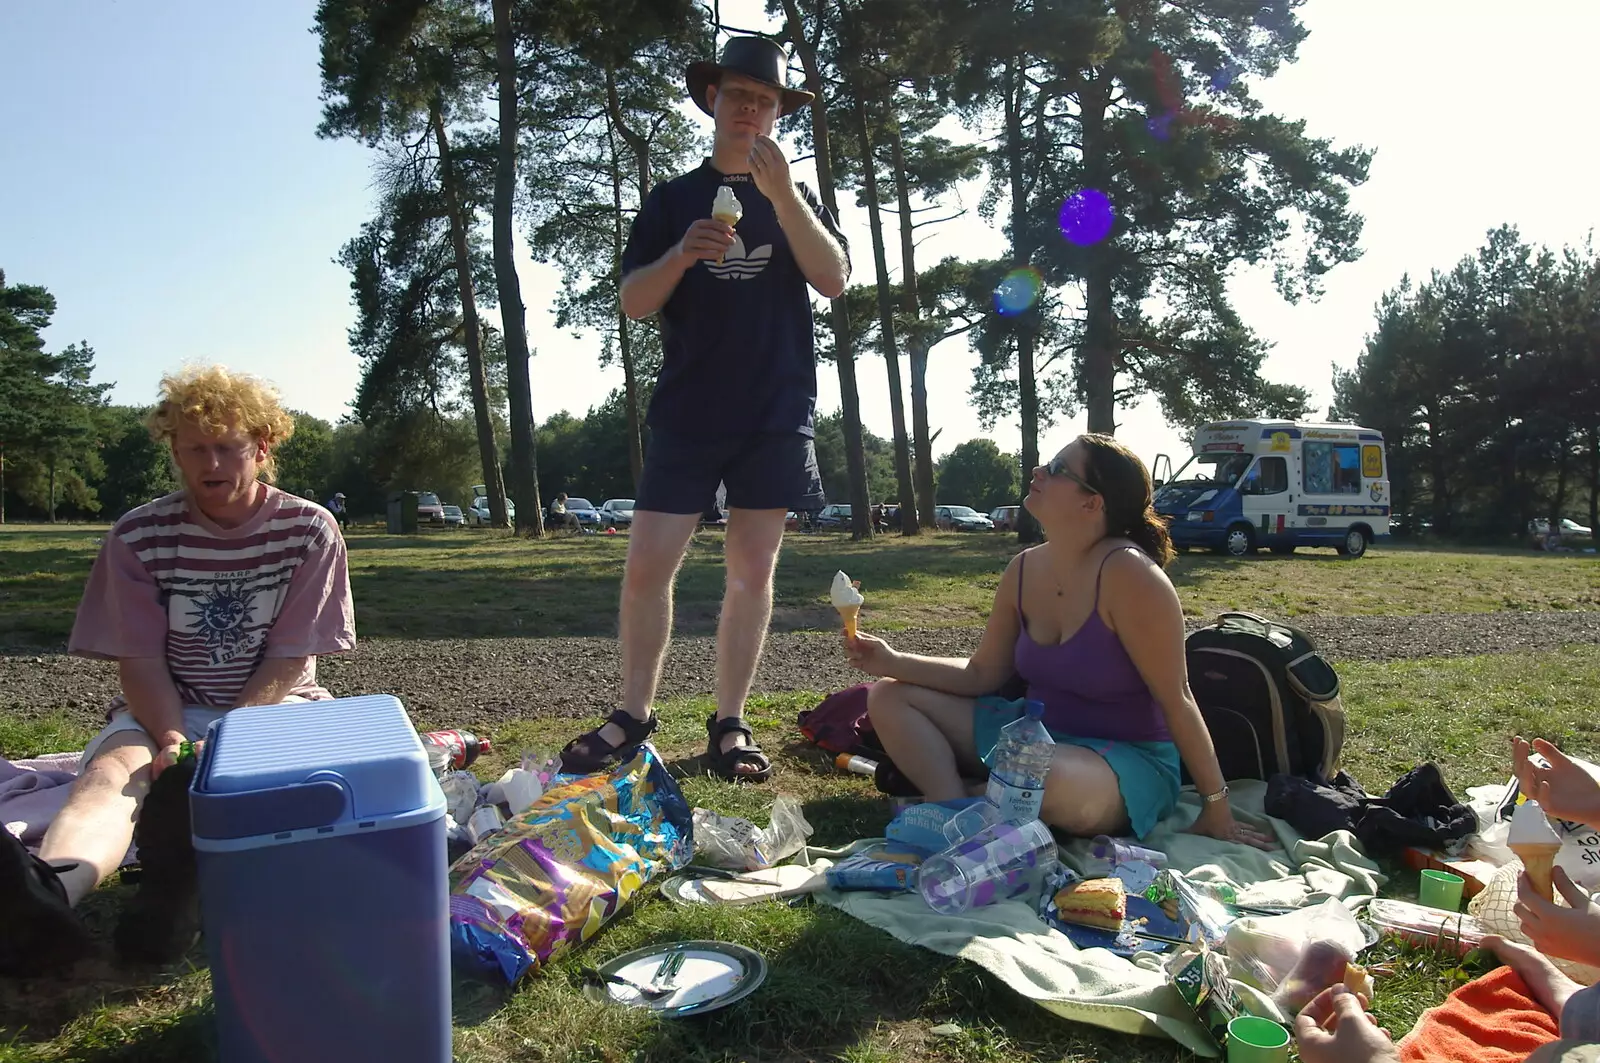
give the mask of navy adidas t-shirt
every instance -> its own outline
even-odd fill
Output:
[[[677,244],[694,221],[709,217],[718,186],[729,185],[744,210],[723,263],[702,259],[687,271],[660,312],[664,358],[646,421],[654,430],[691,439],[711,439],[765,433],[812,433],[817,388],[810,288],[792,254],[771,202],[758,190],[749,174],[722,174],[707,160],[697,169],[654,187],[633,223],[622,261],[623,274],[655,262]],[[843,248],[848,248],[835,219],[804,184],[796,183],[802,198]]]

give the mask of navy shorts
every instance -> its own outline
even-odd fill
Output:
[[[635,509],[673,514],[702,514],[713,506],[719,484],[726,485],[726,504],[729,509],[776,510],[811,510],[823,508],[825,500],[812,437],[798,433],[769,434],[710,440],[691,440],[652,430]]]

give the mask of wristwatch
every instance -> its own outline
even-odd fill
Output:
[[[1220,790],[1211,794],[1203,795],[1203,800],[1206,804],[1210,804],[1225,800],[1229,792],[1228,786],[1225,783]]]

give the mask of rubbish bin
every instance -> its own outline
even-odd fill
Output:
[[[396,1063],[449,1063],[451,1044],[445,801],[420,740],[400,702],[390,695],[234,709],[211,726],[190,795],[204,931],[213,985],[220,1059],[225,1063],[331,1063],[367,1059]]]
[[[388,498],[387,531],[391,534],[414,534],[418,532],[418,492],[394,492]]]

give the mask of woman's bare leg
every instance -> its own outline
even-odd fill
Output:
[[[920,790],[928,801],[956,800],[968,796],[960,774],[963,767],[971,770],[980,766],[975,746],[974,727],[974,700],[892,680],[882,680],[872,686],[868,699],[870,719],[881,743],[893,762]]]

